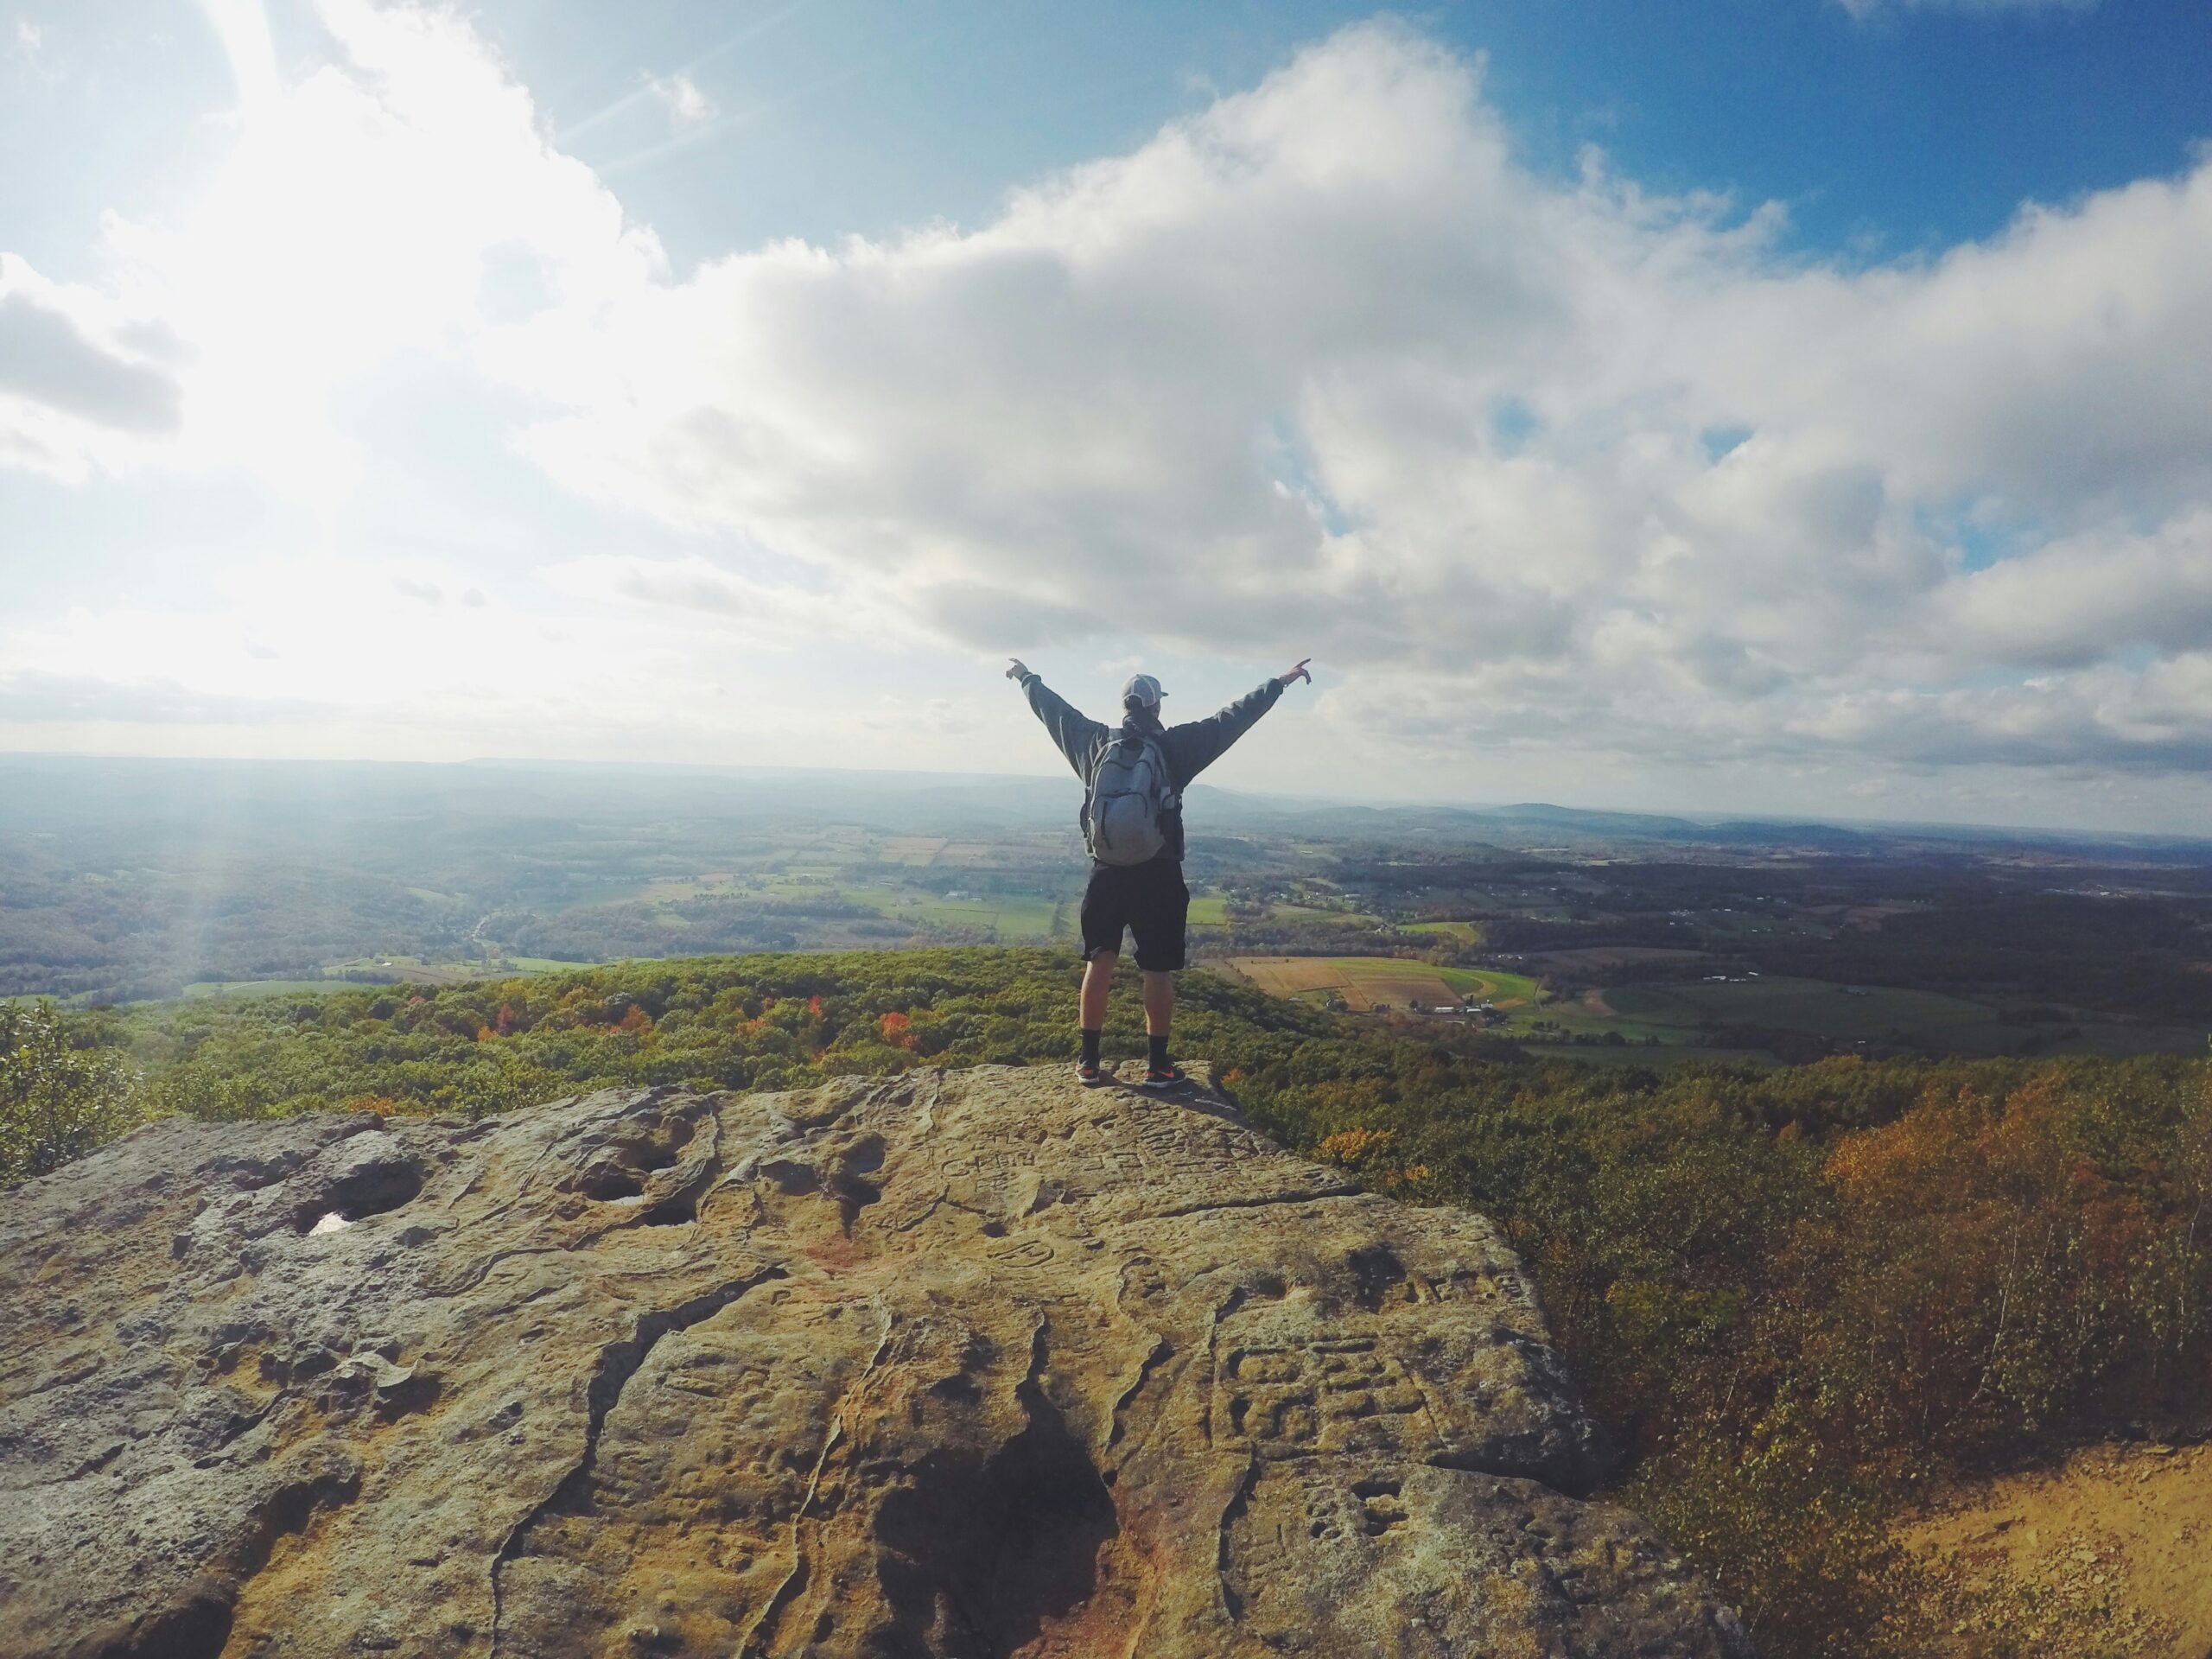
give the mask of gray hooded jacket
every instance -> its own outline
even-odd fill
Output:
[[[1125,730],[1152,735],[1165,756],[1178,793],[1252,727],[1280,698],[1284,686],[1274,678],[1211,716],[1173,727],[1163,726],[1151,709],[1128,714],[1118,730],[1086,717],[1049,689],[1033,671],[1020,681],[1031,707],[1087,789],[1101,753]],[[1179,808],[1168,814],[1163,827],[1168,842],[1160,858],[1180,862],[1185,846]]]

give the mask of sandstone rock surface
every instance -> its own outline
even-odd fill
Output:
[[[1162,1100],[1125,1088],[1085,1090],[1059,1071],[989,1068],[769,1095],[605,1092],[477,1123],[334,1116],[249,1126],[161,1122],[0,1204],[0,1653],[175,1659],[321,1655],[1116,1656],[1735,1656],[1750,1651],[1737,1623],[1624,1510],[1580,1500],[1600,1462],[1519,1264],[1481,1217],[1395,1205],[1276,1149],[1210,1090]]]

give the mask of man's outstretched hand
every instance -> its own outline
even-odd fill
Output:
[[[1311,677],[1307,665],[1311,662],[1311,658],[1300,660],[1291,670],[1277,677],[1279,683],[1286,689],[1294,683],[1302,680],[1311,683]]]
[[[1017,681],[1026,678],[1029,672],[1025,664],[1018,658],[1008,658],[1009,664],[1006,671],[1006,677]]]

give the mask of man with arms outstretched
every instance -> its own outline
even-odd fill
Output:
[[[1108,997],[1125,929],[1135,936],[1150,1050],[1144,1088],[1168,1089],[1185,1081],[1167,1053],[1174,996],[1173,973],[1185,966],[1188,892],[1180,870],[1185,845],[1179,796],[1189,782],[1254,725],[1292,683],[1310,679],[1306,660],[1208,718],[1168,728],[1160,721],[1161,688],[1149,674],[1132,676],[1122,690],[1123,720],[1117,729],[1086,718],[1049,689],[1018,659],[1011,659],[1007,676],[1022,684],[1030,705],[1086,787],[1081,822],[1094,862],[1080,912],[1086,966],[1080,997],[1081,1052],[1077,1074],[1087,1086],[1109,1081],[1100,1062],[1100,1043]]]

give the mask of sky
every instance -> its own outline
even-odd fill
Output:
[[[0,0],[0,750],[412,760],[500,757],[1051,773],[1060,763],[1001,671],[1013,655],[1096,715],[1140,666],[1166,683],[1170,720],[1203,715],[1304,657],[1314,668],[1207,781],[1294,794],[2191,832],[2212,823],[2212,10],[2197,0],[1501,0],[1379,12],[1316,0],[1039,8],[1000,0],[380,3],[377,0]]]

